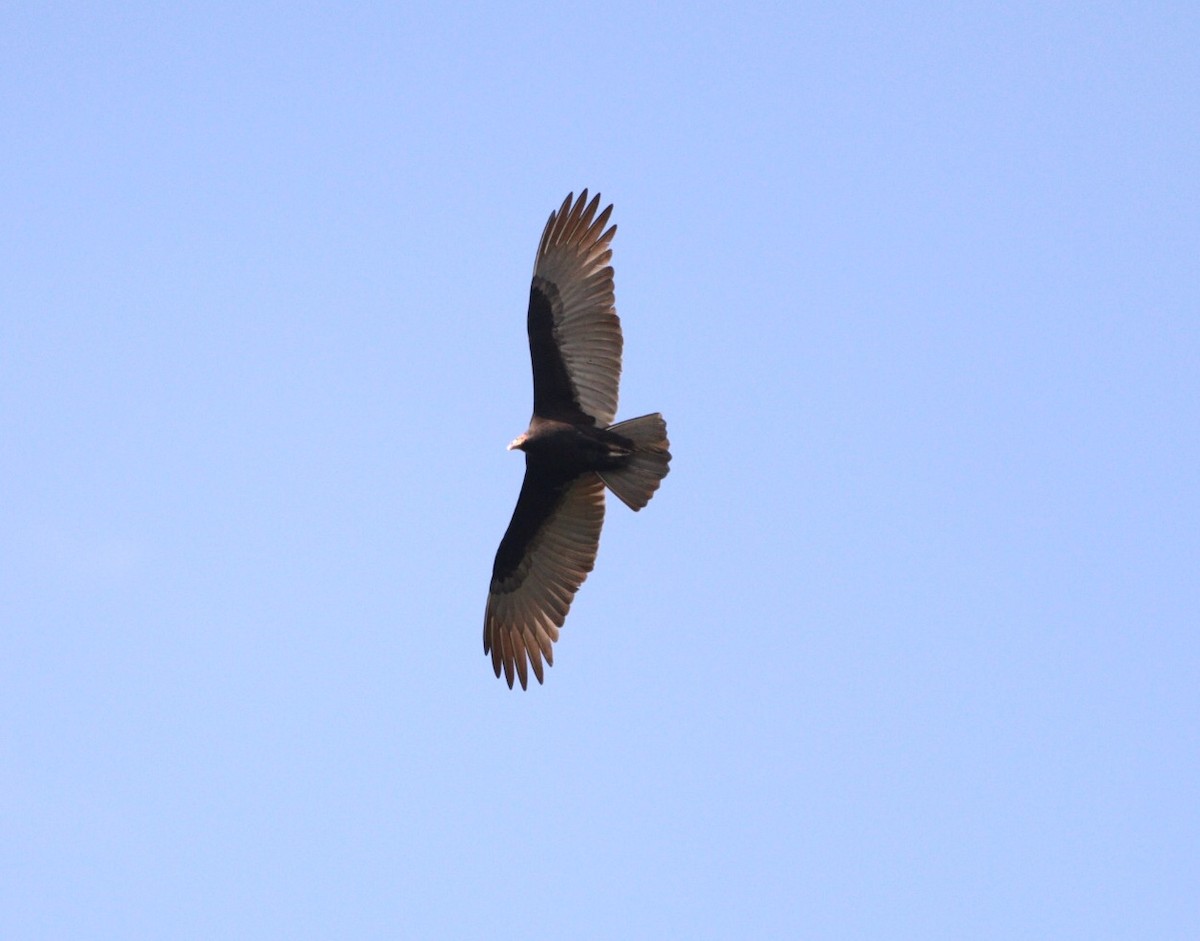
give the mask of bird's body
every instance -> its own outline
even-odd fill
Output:
[[[600,471],[618,468],[633,449],[633,442],[617,433],[600,427],[574,424],[555,419],[546,419],[535,416],[528,431],[519,438],[520,444],[515,446],[526,452],[527,459],[546,460],[574,470],[578,473],[589,470]]]
[[[606,486],[635,511],[645,506],[668,471],[670,457],[665,421],[656,413],[614,425],[623,341],[614,304],[610,247],[616,226],[605,228],[612,206],[596,217],[599,195],[588,204],[586,189],[575,203],[569,195],[558,212],[551,214],[540,243],[531,288],[527,322],[534,382],[534,409],[528,430],[508,446],[526,452],[526,474],[514,514],[496,555],[485,617],[484,649],[491,654],[496,675],[526,687],[530,666],[539,682],[543,680],[542,659],[552,664],[552,647],[575,594],[594,564],[604,512],[604,491]]]

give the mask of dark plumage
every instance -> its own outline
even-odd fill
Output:
[[[525,689],[530,666],[539,683],[544,680],[543,663],[553,664],[553,647],[575,594],[594,565],[604,513],[605,485],[635,512],[646,505],[667,473],[670,457],[665,420],[656,413],[612,425],[617,406],[623,340],[614,302],[611,242],[617,226],[606,228],[613,206],[596,215],[600,196],[588,201],[585,189],[576,201],[571,194],[547,222],[536,256],[527,320],[533,374],[534,404],[529,429],[508,446],[526,452],[526,473],[514,513],[496,555],[485,616],[483,642],[498,678],[502,671],[511,689],[515,675]]]

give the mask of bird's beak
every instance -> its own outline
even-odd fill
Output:
[[[527,436],[523,433],[507,445],[507,450],[520,449],[525,443]]]

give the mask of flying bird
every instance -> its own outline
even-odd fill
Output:
[[[670,457],[665,421],[658,412],[612,424],[617,409],[623,338],[615,308],[611,244],[617,226],[608,226],[612,205],[598,214],[599,193],[589,202],[586,188],[576,200],[571,193],[547,222],[536,254],[527,318],[533,377],[533,412],[528,429],[507,446],[525,452],[526,472],[513,515],[495,558],[484,620],[483,643],[498,678],[502,671],[511,689],[515,676],[526,689],[530,668],[540,684],[544,678],[543,662],[553,665],[553,647],[575,594],[593,567],[604,516],[606,487],[635,512],[646,505],[668,472]]]

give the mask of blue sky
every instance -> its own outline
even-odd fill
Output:
[[[1200,434],[1200,15],[1190,4],[614,5],[7,5],[0,18],[0,920],[4,938],[1193,938],[1200,935]],[[522,461],[503,446],[526,426],[531,399],[524,316],[533,253],[548,212],[585,185],[614,203],[617,304],[627,339],[621,417],[661,410],[670,422],[674,469],[650,506],[636,516],[612,499],[598,563],[568,618],[546,686],[515,693],[493,678],[480,638],[489,569],[521,483]]]

